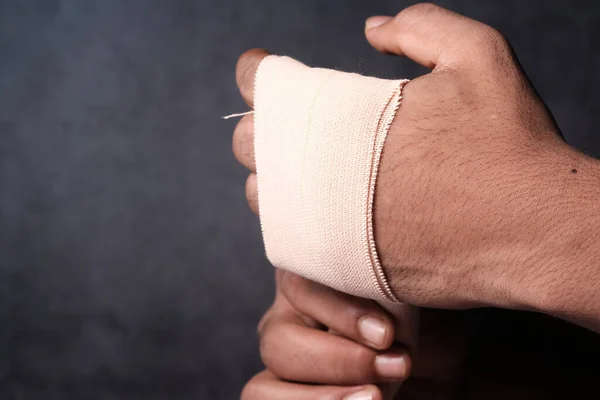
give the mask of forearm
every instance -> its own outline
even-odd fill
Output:
[[[543,189],[539,217],[546,227],[541,245],[532,251],[525,261],[527,276],[515,284],[526,308],[562,318],[586,327],[600,333],[600,161],[584,155],[573,149],[569,148],[564,150],[563,155],[553,161],[547,179],[547,187]]]
[[[557,137],[544,140],[525,141],[514,148],[508,159],[498,159],[488,165],[495,176],[484,181],[470,174],[471,183],[461,186],[461,190],[469,194],[469,202],[458,202],[454,193],[445,193],[436,201],[436,191],[431,191],[429,197],[415,201],[419,208],[411,208],[399,203],[398,195],[376,198],[375,211],[382,210],[383,220],[375,226],[376,241],[384,270],[393,290],[401,300],[423,306],[450,308],[466,308],[486,306],[537,311],[566,319],[600,332],[600,162],[573,149]],[[451,227],[444,233],[440,232],[440,219],[433,219],[431,215],[437,207],[444,210],[444,224]],[[381,175],[382,187],[393,187],[399,178]],[[436,288],[424,294],[423,287]],[[448,292],[452,295],[443,297],[435,295]],[[394,144],[392,136],[387,146]]]

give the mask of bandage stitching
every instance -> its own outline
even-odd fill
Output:
[[[379,260],[374,237],[373,220],[373,206],[377,175],[382,152],[389,129],[401,104],[403,87],[409,80],[403,80],[398,82],[395,89],[387,100],[379,114],[379,118],[376,125],[372,153],[371,169],[369,177],[367,208],[367,231],[368,253],[370,262],[373,269],[375,285],[383,296],[394,302],[399,302],[391,288]],[[395,100],[394,109],[388,113],[388,109]]]

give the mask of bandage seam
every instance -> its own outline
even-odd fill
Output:
[[[380,161],[384,146],[390,127],[401,104],[403,87],[409,80],[400,80],[398,84],[396,91],[392,92],[380,113],[380,118],[375,129],[376,134],[373,150],[370,177],[368,186],[367,235],[369,256],[375,279],[375,283],[380,291],[381,295],[394,302],[399,302],[390,285],[379,259],[376,247],[374,232],[373,216],[374,206],[374,198]],[[386,111],[393,105],[393,110],[387,114]]]

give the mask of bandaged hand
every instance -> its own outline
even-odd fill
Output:
[[[378,51],[406,56],[433,71],[404,85],[402,103],[390,127],[381,157],[373,205],[374,238],[383,271],[396,298],[401,301],[422,306],[445,308],[492,306],[543,311],[595,327],[599,319],[578,296],[591,299],[594,294],[578,292],[590,280],[598,282],[598,268],[590,268],[598,253],[593,245],[600,232],[597,220],[599,171],[598,162],[569,147],[562,139],[552,117],[521,69],[507,41],[495,30],[483,24],[433,5],[421,4],[406,9],[394,17],[375,17],[368,20],[365,30],[367,39]],[[258,49],[243,54],[237,66],[237,79],[243,98],[252,106],[256,68],[267,53]],[[254,171],[253,116],[246,116],[239,122],[234,135],[234,152],[242,164]],[[249,204],[257,211],[256,175],[250,174],[246,188]],[[581,305],[567,309],[568,303]]]

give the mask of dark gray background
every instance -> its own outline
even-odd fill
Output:
[[[256,218],[247,210],[243,189],[246,172],[236,164],[229,148],[234,121],[222,121],[220,115],[246,110],[235,89],[234,64],[239,53],[254,46],[297,57],[307,63],[386,77],[414,76],[424,71],[408,61],[377,54],[363,39],[363,20],[371,14],[394,14],[412,1],[315,1],[53,0],[0,0],[0,399],[235,399],[245,381],[260,368],[254,326],[272,298],[272,270],[265,260]],[[524,66],[570,142],[596,155],[600,154],[599,50],[600,8],[595,1],[466,0],[437,2],[501,29],[512,42]]]

